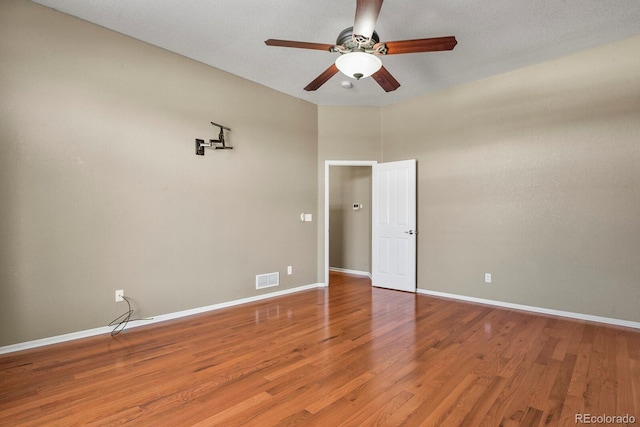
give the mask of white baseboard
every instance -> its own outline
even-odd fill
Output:
[[[631,328],[640,329],[640,322],[631,321],[579,313],[518,304],[461,295],[421,289],[417,289],[417,293],[427,295],[476,303],[489,305],[504,308],[557,316],[606,324]]]
[[[128,329],[193,315],[262,300],[307,290],[324,287],[324,283],[317,283],[293,288],[231,301],[166,314],[143,320],[130,321],[126,327]],[[0,354],[5,354],[73,340],[110,333],[114,328],[107,326],[81,331],[14,344],[0,347]]]
[[[421,289],[417,289],[417,293],[427,295],[512,309],[589,321],[631,328],[640,329],[640,322],[591,315],[517,304],[499,301]],[[133,328],[202,313],[262,300],[293,293],[317,288],[326,287],[323,282],[299,287],[216,304],[162,315],[156,316],[147,320],[132,321],[128,323],[127,329]],[[81,331],[15,344],[0,347],[0,355],[44,346],[109,333],[114,328],[106,326],[97,328]],[[351,270],[337,269],[331,268],[331,270],[360,275],[369,276],[368,272],[358,272]]]
[[[102,327],[81,331],[55,336],[19,343],[0,347],[0,355],[44,346],[89,337],[97,335],[110,333],[113,327]],[[132,325],[134,322],[130,322]]]
[[[371,274],[369,272],[346,269],[334,267],[330,267],[329,270],[332,271],[355,275],[364,276],[371,278]]]

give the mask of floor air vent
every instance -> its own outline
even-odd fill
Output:
[[[275,272],[271,273],[256,275],[256,289],[260,289],[277,286],[279,285],[279,272]]]

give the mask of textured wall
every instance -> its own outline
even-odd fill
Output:
[[[318,241],[318,282],[325,282],[324,237],[324,211],[325,179],[324,172],[325,162],[329,160],[348,161],[380,161],[382,153],[381,138],[381,117],[382,109],[378,107],[353,107],[318,106]]]
[[[0,345],[8,344],[103,326],[125,310],[123,304],[114,303],[114,291],[121,288],[133,300],[138,316],[153,316],[256,295],[255,274],[281,271],[281,289],[316,283],[316,224],[299,222],[300,212],[316,213],[317,170],[317,107],[185,58],[23,0],[0,2],[0,258]],[[233,128],[227,139],[235,150],[206,152],[204,157],[194,155],[194,138],[217,138],[217,130],[208,123],[213,120]],[[293,276],[286,276],[286,265],[293,265]]]
[[[383,114],[383,160],[418,159],[418,288],[635,321],[640,321],[640,132],[640,55],[640,37],[623,41],[385,108]],[[485,271],[493,274],[493,284],[483,284]]]

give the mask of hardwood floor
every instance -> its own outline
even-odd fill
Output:
[[[275,425],[538,426],[576,425],[576,414],[632,416],[640,426],[640,331],[489,307],[370,287],[370,280],[338,273],[332,274],[330,288],[307,291],[155,325],[128,330],[114,338],[106,335],[0,356],[0,426],[80,425],[197,426]]]

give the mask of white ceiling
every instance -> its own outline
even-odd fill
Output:
[[[300,1],[294,0],[36,0],[36,2],[144,41],[318,105],[344,105],[379,106],[399,102],[454,85],[509,71],[599,45],[640,34],[640,0],[482,0],[472,1],[450,0],[385,0],[376,27],[382,41],[389,41],[454,35],[459,42],[453,51],[446,52],[393,55],[382,57],[384,65],[402,85],[394,92],[386,93],[370,78],[354,81],[338,73],[316,92],[306,92],[302,88],[333,63],[338,54],[320,51],[266,46],[263,41],[270,38],[333,44],[342,30],[353,25],[356,0]],[[351,89],[341,88],[341,81],[350,80],[355,84]]]

